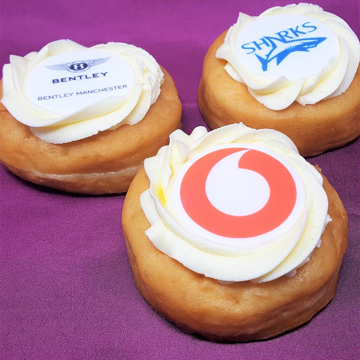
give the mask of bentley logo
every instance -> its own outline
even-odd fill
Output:
[[[89,60],[83,60],[75,61],[70,63],[51,65],[46,67],[52,70],[65,70],[72,73],[83,72],[88,70],[92,67],[101,64],[105,62],[110,58],[108,57],[109,58],[104,58]]]

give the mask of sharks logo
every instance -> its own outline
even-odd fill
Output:
[[[255,53],[257,59],[261,62],[263,72],[268,70],[268,64],[272,61],[276,59],[276,64],[277,66],[288,56],[292,53],[297,52],[309,52],[309,49],[317,47],[321,43],[326,40],[326,37],[311,38],[303,39],[289,40],[282,41],[275,38],[268,37],[267,39],[273,48],[267,53],[265,57],[262,57]],[[280,45],[281,44],[285,44],[286,47],[277,45],[275,41],[281,41]]]
[[[256,73],[263,74],[270,78],[274,79],[282,76],[293,79],[300,77],[306,77],[319,71],[319,69],[326,65],[331,57],[336,57],[339,50],[338,40],[334,32],[323,23],[315,19],[311,19],[301,15],[275,15],[257,19],[242,30],[239,34],[236,47],[238,56],[242,64]]]
[[[106,58],[102,58],[89,60],[82,60],[61,64],[51,65],[46,67],[52,70],[65,70],[69,72],[74,73],[83,72],[88,70],[92,67],[106,62],[110,57]]]

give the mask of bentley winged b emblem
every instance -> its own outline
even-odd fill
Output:
[[[59,64],[47,66],[46,67],[52,70],[65,70],[72,73],[81,72],[88,70],[92,67],[103,63],[107,61],[110,57],[106,58],[102,58],[89,60],[81,60],[67,63],[63,64]]]

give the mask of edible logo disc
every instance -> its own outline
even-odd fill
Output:
[[[123,97],[127,95],[133,86],[134,82],[134,73],[130,64],[119,56],[104,51],[92,50],[80,50],[60,54],[49,58],[40,63],[29,73],[25,86],[25,91],[28,98],[32,103],[57,114],[66,115],[71,114],[102,100],[112,97]]]
[[[296,80],[304,78],[317,74],[327,66],[332,58],[337,58],[340,49],[338,40],[335,33],[325,24],[310,17],[299,15],[273,15],[259,18],[244,28],[239,34],[236,45],[236,50],[238,58],[243,65],[249,70],[253,72],[267,77],[274,80],[284,76],[291,80]]]
[[[175,180],[172,195],[172,202],[173,210],[179,222],[194,235],[225,245],[244,247],[253,246],[257,244],[268,243],[269,239],[277,239],[291,229],[296,223],[303,211],[305,204],[305,189],[301,179],[293,167],[285,160],[273,152],[265,148],[246,144],[231,144],[204,151],[199,154],[186,163]]]

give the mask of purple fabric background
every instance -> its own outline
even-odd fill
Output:
[[[126,253],[121,226],[121,213],[124,196],[108,196],[96,197],[67,194],[27,183],[0,167],[0,359],[251,359],[360,359],[360,353],[360,289],[359,284],[360,254],[360,138],[343,148],[309,159],[313,163],[319,165],[341,197],[349,215],[350,229],[348,250],[344,258],[337,292],[333,301],[309,323],[296,330],[271,340],[242,344],[224,344],[212,343],[184,333],[157,315],[142,298],[135,287]],[[87,46],[114,41],[131,43],[147,50],[168,70],[175,80],[183,106],[183,130],[188,133],[196,126],[205,125],[197,106],[197,88],[201,74],[203,58],[207,49],[219,34],[235,22],[239,10],[254,16],[272,6],[289,4],[293,1],[266,0],[241,1],[227,0],[218,1],[190,0],[184,1],[156,0],[106,1],[0,0],[0,66],[8,62],[10,54],[23,55],[38,50],[53,40],[68,38]],[[360,20],[359,0],[313,0],[318,4],[346,20],[356,33],[360,35]]]

